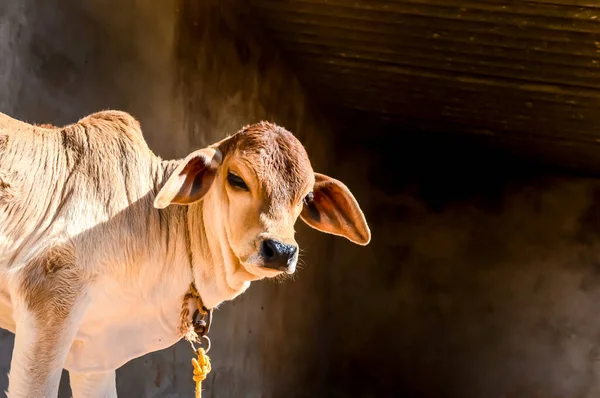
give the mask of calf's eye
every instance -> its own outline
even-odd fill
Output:
[[[311,191],[304,197],[303,202],[304,204],[308,205],[313,201],[314,195],[312,191]]]
[[[248,191],[249,189],[248,187],[242,178],[230,172],[229,172],[227,176],[227,179],[230,185],[236,188],[237,188]]]

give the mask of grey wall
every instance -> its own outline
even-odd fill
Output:
[[[326,397],[497,398],[592,398],[600,395],[600,180],[568,176],[554,176],[502,151],[448,135],[394,139],[392,133],[383,142],[362,141],[360,146],[346,144],[336,169],[339,177],[351,182],[363,203],[373,231],[373,241],[366,251],[336,240],[331,269],[329,296],[325,298],[331,349]],[[352,167],[359,161],[360,171]]]
[[[329,128],[313,111],[295,78],[253,25],[253,20],[236,0],[182,0],[171,2],[96,0],[81,2],[73,0],[19,1],[0,0],[0,111],[31,122],[69,123],[99,109],[114,108],[129,111],[139,119],[151,148],[164,157],[182,156],[199,147],[213,142],[249,123],[268,118],[292,131],[304,142],[316,168],[326,172]],[[208,397],[307,396],[317,391],[324,373],[318,364],[322,354],[319,324],[323,315],[319,303],[329,250],[329,239],[300,227],[300,242],[306,250],[306,267],[300,270],[295,281],[282,284],[265,282],[256,284],[239,300],[222,306],[215,314],[212,357],[214,369],[204,386]],[[172,348],[132,361],[117,372],[118,391],[121,396],[170,397],[193,395],[189,346],[182,343]],[[0,341],[0,388],[6,388],[12,336],[5,332]],[[63,386],[61,395],[68,396],[68,388]]]

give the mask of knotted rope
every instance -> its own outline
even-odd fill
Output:
[[[193,379],[196,385],[195,394],[195,398],[201,398],[201,384],[206,378],[211,369],[210,359],[207,354],[210,347],[210,341],[206,335],[210,327],[211,311],[205,308],[195,285],[191,283],[188,291],[184,297],[180,317],[179,333],[185,340],[189,342],[192,349],[197,355],[197,358],[192,358],[193,372]],[[194,299],[197,305],[198,311],[203,316],[201,320],[195,323],[190,314],[188,303],[190,299]],[[196,349],[195,344],[201,344],[201,338],[207,342],[207,346],[206,350],[202,347]],[[203,318],[208,317],[208,322]]]
[[[192,358],[192,364],[194,368],[193,375],[193,379],[196,384],[195,397],[197,398],[201,398],[201,382],[205,380],[208,374],[212,370],[211,367],[210,358],[206,354],[204,348],[199,348],[197,351],[198,358]]]

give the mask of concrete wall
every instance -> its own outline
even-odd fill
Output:
[[[495,398],[590,398],[600,396],[600,180],[565,176],[552,176],[501,151],[449,136],[395,139],[391,134],[376,143],[366,139],[357,146],[344,148],[336,170],[339,177],[351,182],[367,213],[373,232],[373,243],[365,250],[336,240],[326,307],[331,346],[326,397]],[[358,173],[352,168],[359,160],[361,167]]]
[[[71,0],[0,0],[0,111],[31,122],[68,123],[97,110],[111,108],[129,111],[139,119],[151,148],[164,157],[182,156],[199,147],[211,143],[249,123],[268,118],[294,132],[304,142],[316,168],[326,171],[329,134],[328,126],[311,109],[299,84],[267,42],[239,2],[234,0],[179,0],[172,2],[93,0],[82,2]],[[216,312],[212,335],[213,372],[206,386],[205,396],[231,397],[306,396],[317,394],[324,372],[319,366],[322,353],[319,324],[323,315],[319,304],[327,263],[317,259],[328,257],[330,239],[301,227],[299,242],[306,250],[306,267],[300,270],[295,281],[282,284],[266,282],[255,284],[246,295]],[[118,371],[118,392],[125,397],[185,397],[193,393],[189,347],[183,344],[133,361]],[[0,389],[6,388],[12,336],[5,332],[0,340]],[[60,396],[68,396],[68,388],[64,385]]]

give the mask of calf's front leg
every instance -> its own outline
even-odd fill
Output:
[[[13,314],[16,325],[14,346],[9,377],[8,398],[57,398],[62,370],[68,353],[77,331],[87,305],[87,299],[84,293],[84,285],[73,264],[59,260],[52,262],[38,260],[24,268],[24,272],[11,288],[11,297],[13,304]]]

